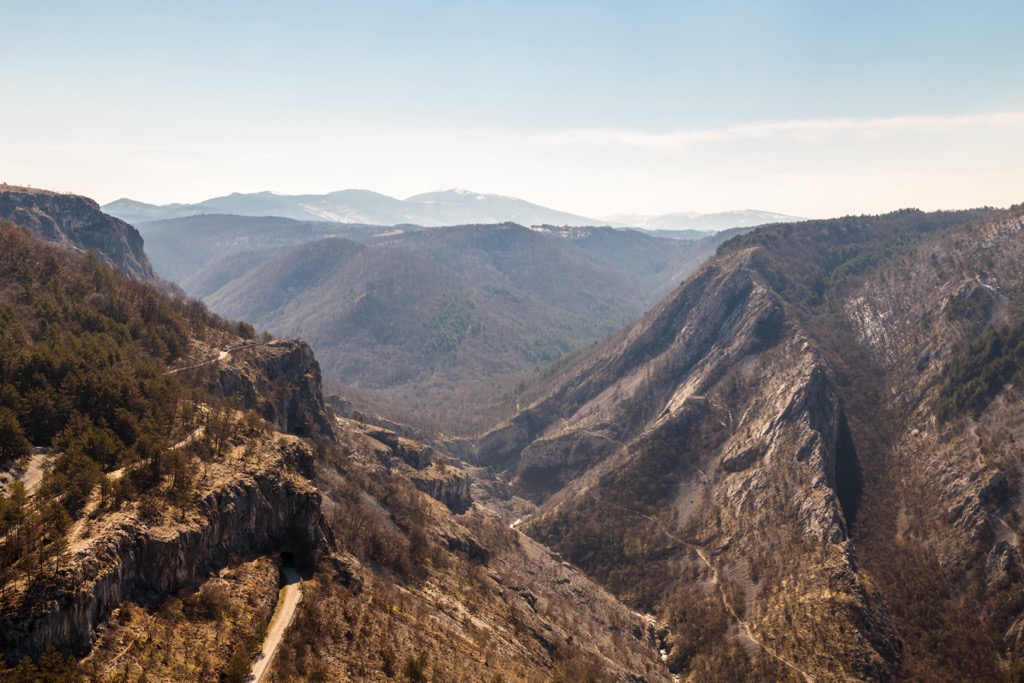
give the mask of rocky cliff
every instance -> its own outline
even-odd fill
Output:
[[[523,528],[568,556],[632,604],[656,611],[668,627],[669,661],[677,671],[710,678],[806,680],[924,678],[951,670],[977,681],[1002,676],[1017,655],[1015,591],[1020,588],[1015,489],[1021,470],[1012,454],[1020,412],[1011,355],[1024,303],[1016,261],[1024,250],[1019,210],[929,214],[916,211],[769,228],[734,240],[651,313],[553,378],[528,409],[475,444],[481,462],[505,470],[514,491],[539,505]],[[992,397],[977,415],[959,408],[983,394]]]
[[[236,346],[215,362],[199,365],[193,370],[211,392],[237,402],[239,408],[255,410],[279,431],[305,437],[321,436],[334,440],[334,431],[322,396],[320,368],[312,350],[305,342],[293,340],[277,340],[263,343],[253,342]]]
[[[512,464],[517,491],[544,503],[528,525],[530,532],[608,580],[628,601],[661,608],[672,631],[684,632],[687,615],[669,608],[672,580],[648,588],[632,578],[653,566],[671,576],[681,564],[717,599],[719,616],[755,658],[782,667],[780,672],[818,676],[827,671],[843,671],[850,677],[887,678],[900,650],[881,599],[869,596],[857,572],[835,479],[843,417],[832,375],[812,341],[759,272],[755,253],[743,250],[709,266],[568,383],[480,445],[481,456]],[[681,671],[693,667],[691,644],[672,635],[666,640]],[[623,531],[603,527],[625,521],[642,545],[624,557],[615,557],[627,539]]]
[[[471,478],[460,470],[447,465],[444,470],[432,469],[425,470],[411,475],[410,479],[417,488],[444,504],[454,513],[462,513],[467,511],[472,504],[471,485]]]
[[[70,532],[71,547],[59,570],[51,577],[40,577],[5,594],[1,628],[3,649],[8,658],[38,654],[49,645],[81,654],[89,650],[95,629],[122,600],[135,592],[172,593],[225,564],[231,555],[242,558],[286,552],[311,559],[323,546],[319,492],[298,471],[311,468],[312,450],[296,438],[279,436],[243,462],[234,460],[219,468],[219,480],[197,498],[194,510],[185,517],[147,519],[137,506],[103,516],[87,529],[84,520]]]
[[[0,217],[27,229],[41,238],[79,251],[95,251],[101,259],[135,279],[150,280],[156,277],[149,260],[143,249],[143,239],[135,228],[121,220],[103,213],[95,201],[81,196],[3,185],[0,188]]]

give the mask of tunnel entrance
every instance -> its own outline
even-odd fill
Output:
[[[847,526],[847,535],[851,534],[860,507],[863,482],[861,468],[852,437],[844,414],[840,413],[836,446],[835,451],[835,489]]]

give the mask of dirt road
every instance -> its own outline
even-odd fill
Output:
[[[285,584],[280,593],[278,601],[264,640],[261,652],[256,661],[247,680],[256,683],[262,683],[272,660],[280,645],[285,631],[292,621],[298,605],[302,598],[302,592],[300,576],[295,568],[284,565],[282,572]]]

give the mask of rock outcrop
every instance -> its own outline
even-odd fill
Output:
[[[433,468],[411,474],[409,478],[416,487],[447,506],[453,513],[460,514],[468,510],[472,504],[471,485],[472,481],[468,475],[455,467],[447,466],[443,471]]]
[[[153,280],[156,276],[143,247],[143,239],[135,228],[127,223],[102,212],[96,201],[80,196],[12,186],[0,185],[0,217],[26,229],[41,238],[80,251],[94,251],[103,260],[131,277],[140,280]]]
[[[278,430],[303,437],[321,436],[333,440],[335,434],[322,396],[320,368],[312,350],[306,342],[291,340],[277,340],[272,342],[247,344],[231,350],[229,359],[216,365],[216,371],[206,383],[209,390],[238,402],[240,408],[255,410]]]
[[[456,461],[448,465],[447,457],[437,452],[433,447],[412,439],[404,437],[386,428],[356,420],[338,417],[338,423],[341,428],[365,438],[372,446],[367,450],[375,453],[379,462],[386,467],[400,470],[421,491],[447,506],[451,512],[458,514],[466,512],[473,504],[472,489],[473,479],[462,469],[463,463]]]
[[[360,429],[366,436],[379,442],[390,449],[391,456],[399,459],[417,470],[423,470],[430,466],[437,455],[433,448],[420,442],[402,436],[391,430],[371,425],[364,425]]]
[[[321,524],[320,495],[310,481],[295,473],[310,467],[313,454],[308,446],[294,438],[280,437],[270,450],[263,452],[253,468],[236,472],[234,477],[200,496],[195,510],[186,521],[150,525],[131,511],[101,516],[100,525],[89,537],[74,545],[54,578],[28,584],[16,605],[5,607],[0,625],[0,641],[8,659],[39,654],[49,645],[80,654],[88,652],[95,627],[126,597],[139,591],[167,594],[224,565],[232,555],[242,557],[288,552],[297,557],[311,558],[319,549],[324,538]]]

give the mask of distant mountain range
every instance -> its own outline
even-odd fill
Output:
[[[324,221],[384,226],[411,224],[425,227],[512,222],[524,225],[585,226],[605,225],[663,230],[687,230],[712,232],[733,227],[749,227],[778,222],[790,222],[800,219],[782,214],[752,210],[733,211],[711,214],[675,213],[658,216],[624,214],[598,219],[555,210],[512,197],[456,189],[419,194],[402,200],[371,191],[349,189],[326,194],[286,195],[269,192],[237,193],[192,204],[154,205],[123,198],[102,206],[105,212],[133,224],[168,219],[210,214],[229,214],[247,216],[274,216],[306,221]]]
[[[712,213],[680,212],[658,215],[626,214],[617,214],[604,217],[603,222],[616,227],[625,226],[658,231],[679,231],[714,232],[735,227],[753,227],[773,223],[786,223],[805,220],[799,217],[778,213],[748,209]]]

